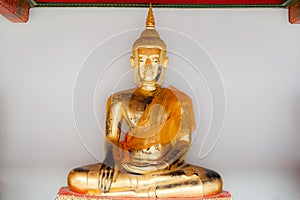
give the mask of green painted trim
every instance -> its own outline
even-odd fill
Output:
[[[290,6],[300,0],[287,0],[283,2],[282,5],[285,9],[286,8],[290,7]]]
[[[240,4],[237,5],[223,4],[208,5],[202,4],[152,4],[153,7],[174,8],[284,8],[286,7],[281,4],[244,4],[246,5]],[[149,4],[118,4],[98,3],[40,3],[36,2],[35,7],[149,7]]]
[[[27,0],[30,6],[30,8],[36,7],[37,6],[37,2],[34,0]]]

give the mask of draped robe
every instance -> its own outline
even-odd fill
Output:
[[[195,122],[192,101],[189,96],[188,96],[174,87],[170,86],[170,87],[161,89],[158,93],[146,107],[136,126],[131,131],[127,133],[124,140],[119,143],[120,151],[119,158],[124,160],[122,162],[130,162],[130,156],[128,152],[132,152],[132,150],[147,150],[152,147],[163,146],[170,144],[175,145],[179,138],[189,134],[195,129]]]

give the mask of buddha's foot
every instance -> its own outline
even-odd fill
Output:
[[[103,192],[100,188],[99,182],[101,163],[89,165],[73,169],[69,174],[68,179],[68,183],[70,190],[80,193],[97,195],[102,196],[112,196],[135,197],[198,197],[218,194],[222,192],[222,180],[219,174],[214,171],[188,164],[184,164],[170,171],[166,170],[159,173],[145,174],[143,175],[127,173],[124,171],[120,171],[116,179],[112,184],[109,192]]]

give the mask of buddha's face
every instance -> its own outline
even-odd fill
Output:
[[[130,57],[130,61],[136,77],[138,76],[141,83],[158,83],[158,80],[161,79],[163,80],[163,73],[166,67],[167,67],[168,59],[165,55],[165,53],[162,53],[160,48],[139,47],[134,54],[135,55]],[[164,83],[163,82],[162,80],[160,84]]]
[[[138,60],[137,58],[138,64],[138,73],[141,82],[148,81],[146,82],[157,81],[158,78],[161,71],[159,68],[160,64],[160,54],[161,50],[157,48],[139,48],[137,52]]]

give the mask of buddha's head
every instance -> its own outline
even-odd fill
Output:
[[[142,32],[140,37],[134,42],[132,50],[133,56],[130,57],[130,61],[134,72],[134,80],[136,84],[138,77],[140,82],[141,83],[156,83],[163,84],[164,77],[164,72],[168,62],[168,58],[166,56],[166,45],[163,40],[161,40],[159,35],[155,28],[155,23],[153,14],[151,4],[150,5],[146,22],[146,29]]]

